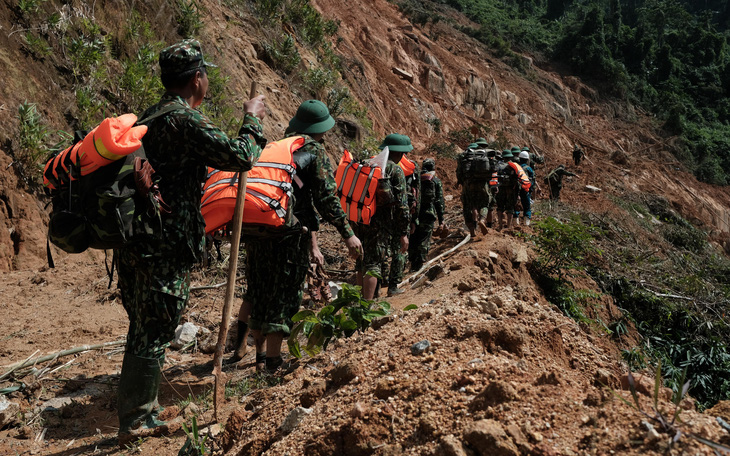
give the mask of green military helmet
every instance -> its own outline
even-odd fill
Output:
[[[479,146],[483,147],[487,147],[488,145],[488,143],[486,139],[484,138],[476,138],[478,139],[474,142]]]
[[[517,146],[513,146],[511,149],[512,154],[518,154],[520,152],[520,148]]]
[[[379,147],[380,149],[384,149],[387,145],[389,151],[406,153],[412,151],[413,147],[411,143],[411,139],[407,136],[401,134],[393,133],[386,136]]]
[[[217,66],[209,62],[205,61],[202,52],[200,42],[193,39],[188,39],[170,46],[160,51],[159,60],[162,75],[178,75],[191,72],[206,67],[215,67]]]
[[[505,158],[510,159],[514,156],[511,150],[505,149],[502,154],[502,158]]]
[[[478,147],[480,146],[476,143],[472,143],[467,146],[466,150],[472,150],[480,148]]]
[[[525,146],[520,150],[525,151],[529,152],[530,151],[529,147]]]
[[[435,160],[430,158],[428,158],[423,160],[422,165],[422,170],[425,171],[434,171],[435,169]]]
[[[327,107],[324,103],[318,100],[307,100],[300,105],[295,115],[290,121],[286,131],[307,134],[319,134],[327,132],[335,125],[335,121],[331,116]]]

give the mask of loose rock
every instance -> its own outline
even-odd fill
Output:
[[[429,341],[427,340],[423,340],[419,342],[418,342],[411,347],[411,351],[412,355],[417,356],[421,355],[422,354],[427,350],[429,349],[431,345]]]
[[[467,427],[464,433],[464,440],[472,446],[478,456],[519,456],[520,452],[510,438],[505,432],[500,423],[494,420],[488,419],[478,421]]]
[[[279,429],[284,435],[288,435],[290,433],[302,422],[304,418],[312,413],[312,409],[308,408],[301,407],[297,407],[291,411],[284,421],[280,426]]]

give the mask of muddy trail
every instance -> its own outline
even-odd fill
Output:
[[[200,329],[195,340],[167,353],[160,399],[170,415],[182,414],[189,426],[194,416],[210,453],[233,455],[430,455],[713,454],[711,448],[686,435],[670,447],[671,434],[621,400],[633,401],[621,350],[638,346],[641,338],[632,326],[621,338],[612,337],[599,325],[575,322],[548,301],[530,273],[538,255],[529,239],[533,227],[489,231],[436,262],[431,278],[391,299],[392,315],[376,321],[368,331],[335,342],[317,357],[305,357],[284,377],[266,377],[255,373],[252,352],[240,363],[223,366],[229,380],[222,421],[213,421],[212,352],[221,318],[224,288],[197,288],[182,319]],[[626,250],[640,251],[666,248],[656,233],[632,222],[635,214],[617,205],[617,200],[638,195],[664,198],[669,208],[706,233],[717,251],[730,250],[730,192],[695,181],[671,156],[672,138],[663,137],[650,116],[625,104],[604,99],[582,81],[530,56],[530,77],[518,73],[480,44],[453,28],[469,21],[452,11],[448,21],[416,27],[387,0],[342,2],[312,0],[323,17],[340,22],[332,48],[343,60],[342,80],[366,108],[375,137],[399,130],[413,138],[417,160],[434,155],[427,147],[447,141],[449,133],[480,124],[491,141],[501,134],[513,145],[528,145],[548,159],[538,178],[562,162],[579,175],[566,181],[560,206],[538,198],[535,220],[574,212],[627,221],[614,229],[627,239]],[[115,283],[109,286],[103,251],[67,255],[52,247],[57,267],[49,269],[46,258],[47,202],[17,160],[17,106],[26,99],[36,101],[52,128],[68,128],[68,120],[77,116],[75,88],[61,54],[34,59],[20,32],[34,25],[6,2],[0,6],[0,58],[8,72],[0,93],[0,309],[0,391],[0,455],[176,455],[187,439],[183,430],[164,438],[145,439],[121,450],[117,445],[116,393],[127,321]],[[270,32],[254,18],[253,8],[203,0],[204,15],[200,39],[230,79],[227,94],[244,94],[254,78],[266,95],[270,112],[264,124],[267,138],[278,138],[304,95],[293,90],[293,77],[280,75],[263,60],[262,45]],[[124,36],[119,27],[131,17],[130,5],[108,1],[91,4],[44,2],[43,13],[58,11],[61,18],[93,18],[114,40]],[[449,250],[465,239],[453,156],[436,156],[447,199],[448,238],[434,240],[431,257]],[[704,413],[697,412],[690,397],[681,402],[681,430],[727,444],[730,440],[715,418],[730,420],[730,410],[724,402]],[[173,2],[158,0],[134,5],[165,43],[178,41]],[[351,281],[353,268],[334,229],[324,225],[320,240],[332,280]],[[592,321],[613,321],[622,313],[589,276],[575,272],[572,285],[598,294],[587,311]],[[651,371],[636,373],[639,407],[653,416],[655,380]],[[194,272],[193,287],[208,287],[226,281],[226,264],[214,263]],[[338,161],[355,119],[344,117],[326,147],[333,161]],[[590,158],[577,169],[570,166],[570,150],[579,140]],[[658,388],[657,402],[663,416],[672,417],[671,390]],[[318,58],[302,46],[302,72]],[[14,364],[52,355],[32,366],[9,372]],[[49,31],[49,42],[63,38]],[[77,347],[76,353],[51,356]]]

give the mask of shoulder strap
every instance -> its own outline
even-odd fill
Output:
[[[168,114],[169,113],[179,109],[186,109],[183,105],[177,102],[172,102],[158,111],[153,114],[143,118],[137,120],[136,124],[140,125],[141,124],[146,124],[153,120],[157,118]]]

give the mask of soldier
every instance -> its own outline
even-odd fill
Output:
[[[421,184],[421,194],[420,211],[418,217],[419,222],[410,240],[409,255],[412,271],[417,271],[422,267],[427,258],[431,238],[434,226],[434,222],[438,221],[440,231],[445,228],[443,221],[444,202],[442,181],[436,176],[434,159],[424,159],[420,176]]]
[[[519,153],[519,162],[529,179],[531,184],[530,190],[526,191],[520,187],[519,196],[523,212],[524,210],[524,225],[529,226],[531,221],[531,211],[532,195],[539,193],[540,190],[535,178],[535,173],[530,164],[530,156],[529,152],[524,150]],[[519,224],[519,219],[520,211],[515,210],[514,216],[516,224]]]
[[[517,200],[519,185],[518,177],[514,169],[510,166],[508,162],[513,160],[513,155],[511,150],[505,150],[502,154],[502,161],[497,163],[498,189],[496,194],[497,214],[497,229],[508,228],[512,225],[514,210]]]
[[[349,224],[336,194],[332,166],[323,146],[324,136],[335,124],[325,104],[317,100],[309,100],[302,103],[291,120],[286,133],[287,137],[302,136],[305,140],[303,146],[294,152],[294,161],[297,169],[294,190],[294,214],[305,229],[283,237],[258,238],[246,243],[247,257],[247,289],[239,313],[237,347],[233,359],[240,360],[245,356],[247,329],[251,330],[256,346],[256,359],[257,369],[272,373],[282,366],[281,345],[284,337],[290,333],[291,319],[299,310],[302,299],[302,291],[310,261],[310,246],[315,246],[316,238],[311,236],[319,229],[318,213],[328,222],[336,227],[353,258],[358,258],[363,248]],[[323,256],[314,254],[315,261],[323,263]]]
[[[408,236],[410,219],[407,196],[408,192],[403,171],[398,165],[404,153],[411,151],[413,147],[409,137],[401,134],[389,134],[381,143],[380,148],[389,147],[389,158],[381,180],[378,184],[380,190],[376,201],[377,209],[370,221],[369,225],[357,224],[357,233],[363,243],[363,257],[357,261],[357,283],[362,286],[362,294],[365,299],[373,299],[378,282],[378,276],[382,277],[381,266],[392,238],[398,239],[400,246],[400,253],[407,253],[409,242]]]
[[[162,214],[162,231],[153,241],[143,241],[117,251],[118,281],[123,306],[129,317],[130,323],[118,391],[119,443],[123,445],[140,437],[158,435],[174,430],[173,425],[158,420],[160,409],[157,398],[166,348],[172,339],[188,299],[191,266],[203,258],[204,231],[205,223],[200,210],[201,185],[206,179],[207,165],[224,170],[249,170],[267,141],[263,138],[261,120],[266,113],[262,95],[244,103],[245,117],[237,138],[230,138],[204,115],[195,109],[201,104],[208,88],[207,67],[215,66],[205,61],[198,41],[186,40],[162,50],[159,57],[162,82],[166,90],[159,103],[146,110],[142,119],[162,111],[166,112],[147,122],[148,130],[143,140],[146,156],[160,178],[160,190],[171,209],[170,214]]]
[[[555,169],[548,174],[545,178],[545,182],[549,185],[550,191],[550,196],[551,200],[559,201],[560,197],[560,192],[562,188],[562,181],[563,177],[568,176],[575,176],[577,175],[566,170],[564,165],[561,164]]]
[[[417,228],[419,222],[420,198],[420,189],[421,183],[419,165],[414,161],[412,161],[404,154],[398,164],[404,172],[406,183],[409,211],[409,219],[410,225],[409,236],[413,234]],[[388,278],[388,297],[404,292],[398,289],[398,284],[402,281],[406,262],[406,255],[400,252],[400,240],[396,237],[392,237],[389,249],[388,256],[390,259],[390,267],[387,274]],[[382,270],[385,277],[386,274],[388,258],[385,259]]]
[[[487,226],[483,218],[482,209],[491,207],[492,195],[488,188],[488,183],[491,176],[490,164],[486,152],[479,148],[479,144],[473,143],[457,158],[457,187],[462,186],[461,199],[465,223],[473,239],[476,235],[476,227],[479,226],[484,235],[487,231]]]
[[[572,154],[575,166],[577,167],[579,166],[582,159],[583,158],[587,158],[586,154],[585,153],[581,147],[580,144],[576,143],[575,145],[574,143],[574,148]]]

